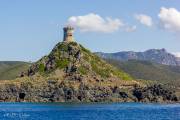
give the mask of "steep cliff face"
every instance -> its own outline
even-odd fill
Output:
[[[178,66],[180,65],[180,61],[179,58],[176,57],[170,53],[169,53],[164,49],[152,49],[148,50],[144,52],[137,52],[129,51],[125,52],[111,53],[102,53],[100,52],[96,54],[103,58],[108,59],[112,59],[121,61],[125,61],[133,59],[136,60],[144,60],[153,62],[161,64],[168,65]]]
[[[63,80],[50,78],[46,79],[39,76],[33,76],[29,77],[26,77],[12,81],[4,81],[0,85],[0,101],[5,102],[23,102],[21,101],[30,102],[178,102],[179,98],[176,95],[173,90],[170,90],[159,85],[149,86],[148,87],[136,86],[137,83],[130,81],[120,81],[116,80],[110,81],[96,80],[90,79],[80,80],[68,78]]]

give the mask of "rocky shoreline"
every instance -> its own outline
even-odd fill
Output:
[[[75,85],[73,81],[64,81],[48,80],[50,81],[45,80],[41,80],[39,81],[29,81],[23,82],[17,83],[19,82],[8,84],[9,83],[4,84],[0,84],[0,101],[3,102],[140,102],[151,103],[155,102],[160,103],[178,103],[179,99],[176,95],[174,91],[165,88],[161,85],[154,85],[150,86],[142,87],[135,85],[125,85],[125,87],[119,86],[99,86],[97,85],[93,86],[89,85],[84,82],[80,81],[76,81]]]

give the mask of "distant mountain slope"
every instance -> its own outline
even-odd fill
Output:
[[[15,79],[18,75],[19,77],[20,73],[24,71],[25,70],[27,70],[30,64],[31,63],[16,61],[0,61],[0,80],[4,80]]]
[[[141,60],[150,61],[161,64],[167,65],[180,66],[180,59],[174,56],[173,54],[169,53],[164,49],[151,49],[149,50],[148,50],[144,52],[137,52],[129,51],[125,52],[109,53],[104,53],[100,52],[96,53],[98,55],[103,58],[107,59],[111,59],[123,61],[132,60],[130,59]]]
[[[172,84],[170,85],[180,86],[180,67],[178,66],[171,66],[165,65],[154,63],[147,61],[130,60],[126,61],[121,61],[121,62],[116,60],[108,59],[105,60],[117,67],[122,69],[124,71],[128,73],[132,76],[137,79],[151,80],[155,80],[159,83]]]

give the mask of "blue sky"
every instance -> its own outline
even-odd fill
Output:
[[[76,41],[93,51],[111,52],[126,51],[132,50],[135,51],[143,51],[152,48],[164,48],[173,53],[180,52],[180,35],[179,37],[180,29],[180,19],[176,19],[180,16],[180,0],[104,0],[33,0],[5,0],[0,2],[0,60],[10,60],[35,61],[49,53],[56,43],[62,41],[63,33],[62,28],[70,21],[76,27],[75,36]],[[99,21],[93,19],[98,17],[104,21],[98,25]],[[91,23],[83,23],[88,21],[89,19]],[[76,19],[71,20],[73,15]],[[148,19],[143,19],[144,15]],[[102,31],[103,28],[108,31]],[[168,15],[173,17],[163,16]],[[111,19],[109,22],[107,18]]]

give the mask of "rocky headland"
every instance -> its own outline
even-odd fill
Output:
[[[56,45],[49,55],[45,56],[38,61],[32,64],[29,69],[21,73],[20,77],[14,80],[7,80],[1,81],[0,86],[0,101],[7,102],[179,102],[179,98],[176,94],[176,92],[162,85],[152,84],[147,84],[144,82],[134,80],[131,76],[124,72],[109,64],[85,48],[81,45],[75,42],[61,42]]]

